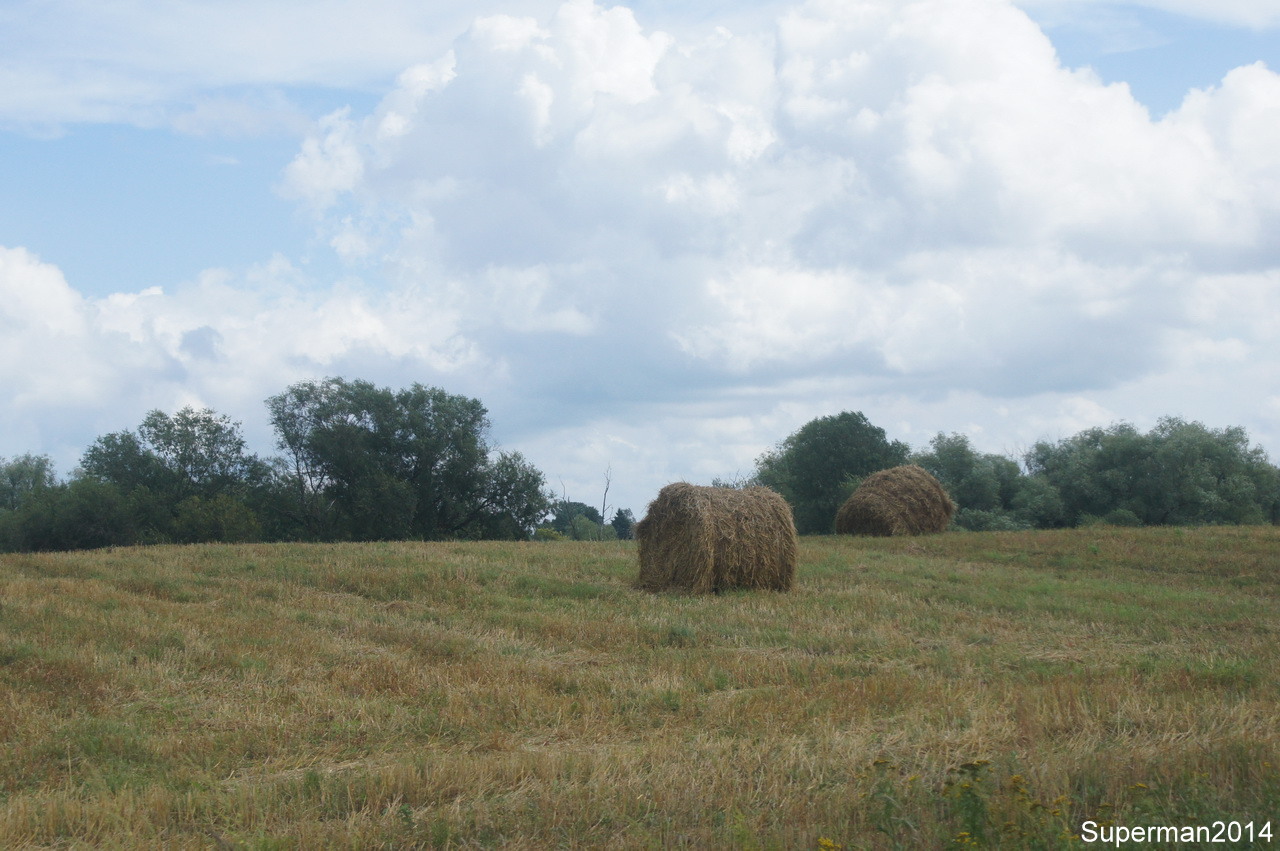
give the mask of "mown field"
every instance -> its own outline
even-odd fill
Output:
[[[0,557],[0,847],[335,848],[605,847],[810,848],[1078,847],[1081,823],[1197,825],[1232,819],[1280,828],[1280,530],[1273,528],[1097,529],[1056,532],[957,533],[916,540],[804,538],[796,591],[693,598],[632,591],[636,555],[631,543],[278,545],[162,547]]]

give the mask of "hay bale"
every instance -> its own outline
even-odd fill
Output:
[[[834,528],[838,534],[851,534],[881,536],[930,534],[944,531],[955,511],[955,505],[936,478],[918,465],[906,465],[879,471],[867,477],[837,512]]]
[[[792,587],[797,561],[797,537],[790,507],[780,495],[764,486],[741,489],[697,486],[682,482],[666,485],[649,505],[646,516],[633,528],[638,547],[640,570],[636,587],[647,590],[680,590],[692,593],[715,593],[731,589],[757,589],[787,591]]]

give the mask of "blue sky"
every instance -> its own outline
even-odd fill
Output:
[[[67,473],[96,435],[136,426],[148,410],[205,404],[242,422],[255,450],[272,452],[262,400],[296,380],[341,374],[399,387],[416,380],[483,399],[503,447],[521,450],[572,498],[594,501],[611,467],[611,502],[640,511],[662,483],[748,473],[759,453],[814,416],[859,409],[895,437],[921,447],[938,431],[967,433],[986,451],[1008,452],[1120,419],[1148,428],[1162,414],[1248,428],[1257,443],[1280,453],[1280,246],[1280,12],[1270,0],[1152,0],[1139,4],[1062,0],[814,0],[808,3],[537,2],[451,3],[99,3],[17,1],[0,6],[0,457],[44,451]]]
[[[1140,6],[1100,4],[1085,4],[1067,14],[1030,6],[1029,11],[1038,18],[1066,66],[1094,68],[1105,83],[1127,83],[1134,96],[1158,117],[1178,107],[1189,89],[1214,87],[1233,68],[1263,60],[1271,70],[1280,69],[1280,34],[1275,26],[1254,27]]]

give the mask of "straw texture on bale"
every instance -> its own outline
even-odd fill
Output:
[[[880,471],[867,477],[837,512],[834,528],[838,534],[849,534],[878,536],[917,535],[941,532],[947,527],[955,511],[955,505],[936,478],[918,465],[906,465]]]
[[[791,590],[797,563],[797,536],[790,507],[780,495],[765,487],[738,489],[697,486],[681,482],[665,486],[649,506],[646,516],[635,527],[640,566],[637,587],[648,591],[677,590],[693,593],[714,593],[730,589]]]

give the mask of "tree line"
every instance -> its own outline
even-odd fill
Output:
[[[748,481],[774,488],[790,502],[800,533],[830,533],[837,509],[867,475],[882,469],[908,463],[921,465],[941,482],[959,507],[952,523],[959,528],[978,531],[1073,527],[1103,522],[1115,525],[1280,524],[1280,472],[1261,447],[1251,446],[1245,428],[1213,429],[1175,417],[1164,417],[1146,434],[1127,423],[1089,429],[1055,442],[1041,440],[1019,458],[979,452],[965,435],[938,433],[925,450],[914,451],[902,441],[892,441],[860,412],[845,412],[810,421],[758,459],[756,474]]]
[[[630,538],[635,518],[629,509],[607,512],[550,492],[544,474],[518,452],[499,451],[491,442],[489,414],[480,401],[418,384],[397,391],[364,381],[330,378],[297,383],[266,401],[280,454],[264,459],[248,451],[238,423],[207,409],[149,413],[137,429],[97,437],[67,480],[60,482],[48,457],[28,454],[0,461],[0,551],[61,550],[137,544],[303,540],[476,539],[605,540]],[[920,452],[888,436],[858,411],[813,419],[761,456],[751,477],[725,485],[761,484],[777,490],[791,504],[801,534],[829,534],[836,511],[864,477],[884,468],[915,462],[937,477],[959,506],[953,524],[967,530],[1009,530],[1089,525],[1280,524],[1280,471],[1240,427],[1215,429],[1169,416],[1145,434],[1126,423],[1086,430],[1057,442],[1041,441],[1017,458],[978,452],[966,435],[940,433]]]
[[[93,442],[68,480],[58,481],[48,457],[27,454],[0,463],[0,550],[57,550],[151,543],[225,541],[527,538],[553,507],[543,474],[518,452],[499,451],[490,442],[488,412],[478,400],[417,384],[398,391],[361,381],[331,378],[298,383],[266,401],[281,456],[264,459],[248,451],[238,423],[210,410],[183,409],[172,415],[152,410],[137,429],[104,435]]]

